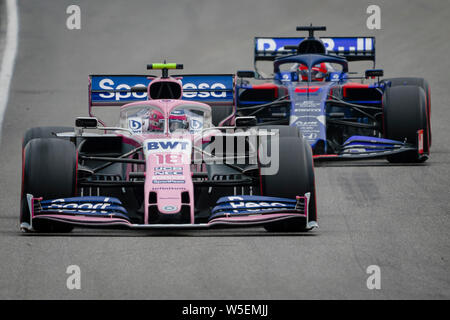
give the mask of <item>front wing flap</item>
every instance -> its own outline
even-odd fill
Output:
[[[317,222],[308,220],[308,205],[310,194],[308,193],[303,196],[298,196],[294,199],[257,196],[232,196],[220,198],[212,211],[207,223],[181,224],[140,224],[132,223],[119,199],[111,197],[79,197],[44,200],[28,194],[27,198],[31,216],[30,224],[22,222],[21,227],[23,231],[34,231],[32,222],[40,219],[57,221],[84,227],[94,227],[140,229],[201,229],[216,228],[260,226],[283,220],[300,220],[305,222],[305,228],[312,228],[317,227]]]
[[[361,159],[382,158],[389,155],[412,151],[418,153],[419,159],[422,157],[428,157],[419,146],[418,148],[407,143],[388,139],[374,137],[360,136],[352,136],[344,142],[339,153],[335,154],[321,154],[313,156],[314,160],[342,160]],[[418,138],[420,142],[422,132],[418,131]]]

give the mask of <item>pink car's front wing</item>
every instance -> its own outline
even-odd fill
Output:
[[[295,220],[304,222],[306,228],[311,227],[317,227],[315,223],[308,223],[308,209],[309,193],[304,196],[297,198],[296,202],[302,205],[289,208],[277,207],[266,207],[259,209],[246,210],[242,212],[233,212],[234,210],[229,210],[232,212],[222,212],[218,215],[214,216],[206,223],[172,224],[136,224],[131,222],[126,216],[118,211],[108,211],[99,205],[98,210],[79,205],[79,208],[71,207],[64,208],[58,206],[53,207],[43,204],[56,200],[44,201],[40,198],[35,198],[31,195],[28,195],[28,204],[30,208],[31,216],[31,225],[22,225],[23,230],[33,231],[32,225],[35,220],[50,220],[62,222],[82,227],[111,228],[134,229],[198,229],[259,226],[264,225],[283,220]],[[274,199],[276,198],[265,197],[268,199]]]

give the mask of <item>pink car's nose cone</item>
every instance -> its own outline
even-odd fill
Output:
[[[165,219],[160,215],[174,216],[174,219],[184,219],[180,217],[187,209],[189,213],[189,221],[184,221],[184,223],[194,223],[194,212],[192,204],[193,190],[193,186],[190,168],[192,147],[190,137],[185,138],[168,137],[164,139],[148,139],[144,141],[144,150],[146,157],[146,180],[144,190],[145,194],[149,195],[146,199],[147,223],[152,220],[157,219]],[[188,196],[183,196],[184,192]]]

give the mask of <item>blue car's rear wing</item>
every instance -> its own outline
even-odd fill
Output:
[[[324,44],[328,54],[335,54],[345,58],[349,61],[373,61],[375,65],[375,37],[324,37],[320,39]],[[277,58],[289,55],[296,54],[296,49],[295,49],[302,40],[306,38],[303,37],[255,37],[255,41],[254,62],[261,61],[272,61]]]

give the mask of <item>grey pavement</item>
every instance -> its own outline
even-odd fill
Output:
[[[0,299],[7,299],[279,299],[450,299],[450,219],[450,125],[449,55],[450,5],[449,1],[376,1],[338,0],[320,1],[288,0],[94,1],[77,1],[82,11],[82,29],[70,31],[65,28],[66,7],[74,1],[38,1],[24,0],[19,3],[20,29],[18,55],[2,131],[0,151]],[[385,69],[385,76],[422,76],[430,82],[432,94],[432,119],[433,143],[431,159],[421,166],[390,165],[384,160],[338,163],[316,166],[316,178],[320,229],[306,234],[268,234],[261,227],[247,230],[158,232],[121,232],[78,229],[70,235],[29,236],[19,233],[18,224],[21,171],[21,139],[26,129],[33,126],[56,125],[72,125],[75,117],[87,115],[87,78],[91,73],[142,73],[147,63],[166,60],[184,64],[186,73],[232,73],[239,69],[252,68],[253,36],[295,36],[295,26],[312,23],[328,25],[328,35],[375,35],[377,39],[377,65]],[[382,30],[367,30],[365,10],[369,4],[379,4],[382,11]],[[65,268],[74,264],[81,267],[81,290],[67,290]],[[366,267],[377,264],[381,269],[381,290],[368,290]]]

